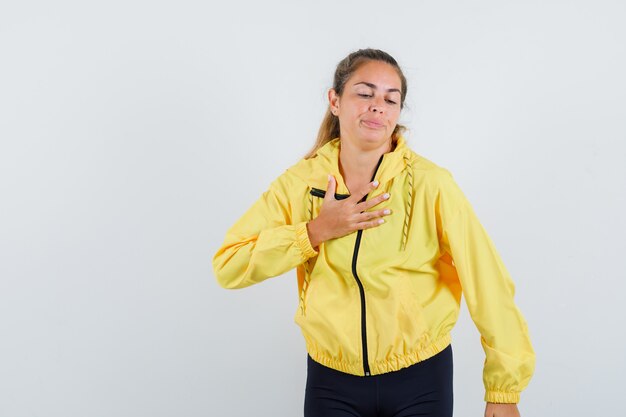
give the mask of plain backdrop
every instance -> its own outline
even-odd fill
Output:
[[[326,96],[336,64],[351,51],[367,47],[384,49],[397,59],[408,77],[409,93],[400,121],[411,127],[406,139],[413,150],[453,173],[497,247],[516,284],[516,301],[526,319],[537,355],[536,371],[519,404],[523,416],[584,416],[623,415],[626,338],[624,330],[626,173],[626,4],[622,1],[236,1],[1,1],[0,5],[0,417],[302,416],[306,374],[305,342],[293,319],[298,302],[295,270],[243,290],[227,291],[217,285],[210,261],[228,229],[279,175],[311,148],[326,106]],[[479,335],[464,306],[453,334],[455,417],[483,416],[482,353]]]

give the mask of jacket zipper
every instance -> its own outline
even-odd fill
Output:
[[[359,287],[361,303],[361,328],[362,340],[363,362],[364,376],[370,376],[370,371],[368,359],[367,339],[366,318],[366,309],[364,288],[358,276],[356,268],[359,249],[363,230],[358,230],[357,233],[354,249],[352,260],[352,273]],[[374,172],[371,181],[374,181],[375,177],[384,155],[381,155]],[[368,195],[366,195],[358,202],[362,202],[366,200]]]

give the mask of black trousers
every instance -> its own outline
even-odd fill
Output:
[[[453,363],[452,348],[450,344],[443,351],[428,359],[397,371],[366,377],[352,375],[329,368],[314,361],[309,355],[307,361],[307,376],[304,406],[304,417],[410,417],[414,416],[429,417],[451,417],[453,412]]]

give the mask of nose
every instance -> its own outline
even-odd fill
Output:
[[[383,107],[384,107],[380,99],[378,99],[373,101],[370,107],[370,110],[373,112],[383,113]]]

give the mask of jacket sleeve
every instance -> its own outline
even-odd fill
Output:
[[[289,188],[284,173],[272,183],[269,188],[260,197],[227,232],[223,244],[214,255],[212,263],[216,279],[222,288],[233,289],[243,288],[282,274],[301,264],[318,253],[312,247],[309,239],[305,221],[293,223],[287,191]]]
[[[439,200],[442,219],[442,245],[452,258],[470,314],[481,335],[481,343],[486,355],[483,372],[483,380],[486,391],[485,401],[496,403],[519,403],[521,391],[526,388],[534,372],[535,362],[535,353],[531,343],[526,321],[514,301],[515,286],[491,239],[477,217],[472,207],[447,169],[441,187]]]

